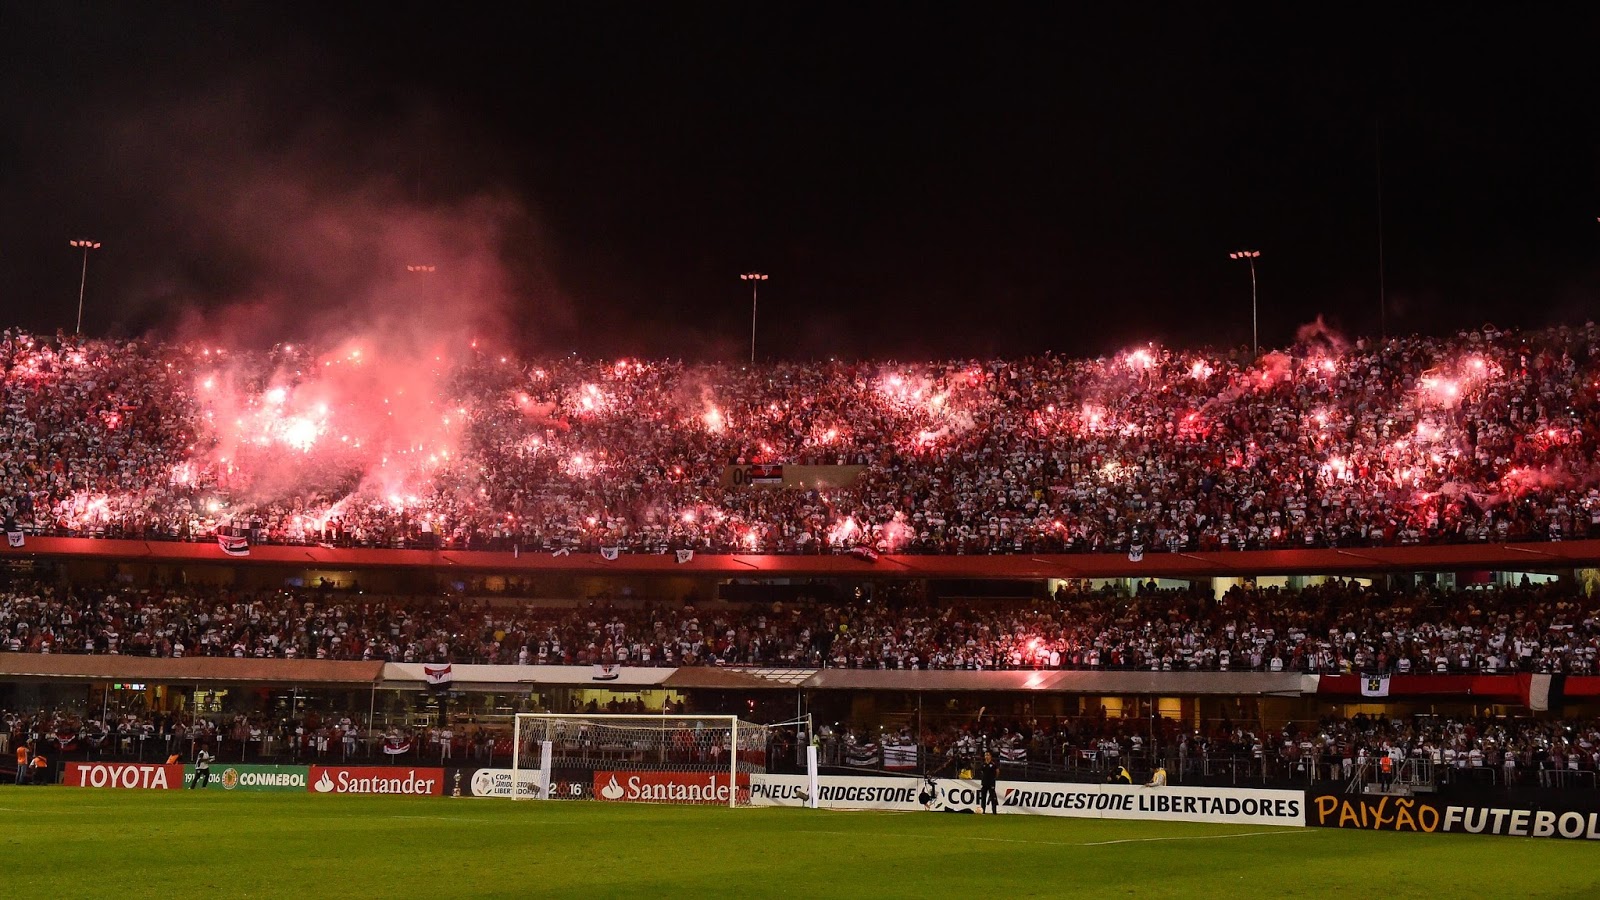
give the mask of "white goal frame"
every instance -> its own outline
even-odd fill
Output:
[[[524,722],[581,722],[599,724],[610,722],[620,725],[625,723],[670,725],[695,723],[725,725],[729,728],[729,808],[737,808],[739,804],[738,775],[740,759],[738,738],[740,725],[764,729],[771,727],[743,721],[735,715],[666,714],[554,713],[516,713],[514,720],[514,732],[512,750],[512,769],[515,774],[521,771],[521,756]],[[538,797],[549,799],[551,756],[550,741],[544,741],[541,751]],[[521,799],[521,791],[513,790],[513,799]],[[513,775],[513,781],[521,777]]]

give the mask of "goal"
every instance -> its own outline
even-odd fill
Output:
[[[743,806],[750,804],[750,777],[768,773],[773,728],[725,715],[634,715],[525,713],[516,715],[512,765],[517,783],[534,783],[534,789],[512,793],[545,799],[590,799],[604,801],[704,804]]]

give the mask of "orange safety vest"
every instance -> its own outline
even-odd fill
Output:
[[[17,748],[16,755],[18,766],[24,766],[28,763],[28,748],[24,745]]]
[[[36,769],[44,769],[48,766],[47,762],[43,756],[34,756],[32,763],[32,767]]]
[[[1393,761],[1391,757],[1385,754],[1380,760],[1380,769],[1384,774],[1388,774],[1392,771]]]

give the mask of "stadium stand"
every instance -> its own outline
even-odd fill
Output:
[[[1143,348],[1109,357],[942,362],[777,364],[745,369],[669,362],[518,361],[475,351],[424,374],[387,370],[357,349],[327,355],[289,346],[254,355],[142,341],[48,340],[10,330],[0,337],[0,399],[8,441],[0,451],[0,492],[17,533],[203,541],[224,523],[258,543],[648,552],[814,553],[862,548],[907,553],[1143,552],[1552,540],[1600,534],[1600,495],[1592,462],[1600,445],[1600,342],[1593,323],[1530,333],[1485,328],[1447,338],[1413,337],[1347,345],[1321,332],[1255,361],[1224,353]],[[813,481],[762,471],[771,486],[728,482],[729,466],[805,467]]]
[[[381,599],[353,594],[284,590],[254,592],[200,587],[67,586],[37,583],[0,591],[0,648],[11,652],[112,654],[180,658],[184,656],[556,665],[712,665],[909,670],[1050,669],[1414,674],[1523,673],[1599,674],[1600,602],[1561,583],[1452,591],[1429,588],[1383,588],[1336,580],[1299,590],[1232,588],[1218,598],[1208,590],[1060,591],[1047,602],[952,605],[930,603],[902,585],[900,594],[877,602],[614,606],[499,605],[469,598]]]

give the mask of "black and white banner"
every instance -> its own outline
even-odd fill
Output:
[[[882,747],[883,761],[883,768],[888,769],[899,769],[906,770],[918,768],[918,745],[912,745],[886,745]]]
[[[853,745],[846,748],[845,761],[848,765],[866,768],[876,768],[881,766],[883,758],[878,744]]]
[[[442,665],[423,665],[423,671],[427,685],[431,688],[440,689],[446,688],[452,684],[454,679],[452,666],[449,662]]]

